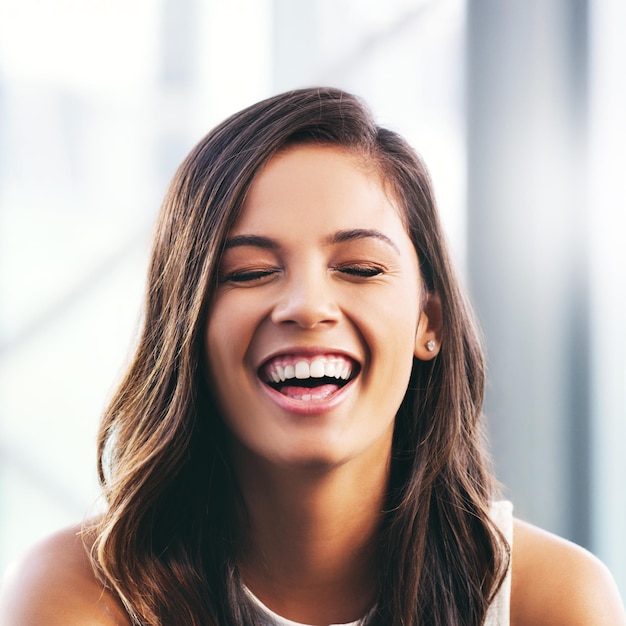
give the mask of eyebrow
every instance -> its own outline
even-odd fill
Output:
[[[339,243],[351,241],[359,239],[374,238],[383,242],[394,249],[400,255],[400,249],[392,240],[380,231],[373,229],[352,229],[350,230],[343,230],[336,233],[329,239],[329,243]]]
[[[265,249],[274,250],[280,248],[277,242],[267,237],[255,235],[237,235],[226,240],[224,248],[226,250],[233,248],[247,246],[255,247]]]
[[[352,229],[348,230],[342,230],[335,233],[326,240],[328,244],[342,243],[362,239],[373,238],[383,242],[392,248],[396,253],[400,254],[400,249],[390,238],[381,232],[375,229]],[[257,235],[244,235],[231,236],[225,243],[224,250],[247,246],[270,250],[277,250],[280,246],[276,241],[268,237]]]

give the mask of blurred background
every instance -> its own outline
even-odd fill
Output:
[[[200,137],[227,115],[272,93],[303,86],[332,84],[364,96],[381,123],[403,133],[424,157],[433,176],[443,218],[458,269],[478,313],[488,349],[489,375],[486,411],[495,466],[506,496],[514,501],[517,515],[587,546],[610,566],[624,594],[626,590],[626,238],[626,4],[619,0],[231,0],[0,0],[0,569],[29,544],[58,527],[80,519],[96,507],[95,436],[98,420],[129,358],[140,319],[149,241],[159,204],[175,168]]]

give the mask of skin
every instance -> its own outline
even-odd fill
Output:
[[[398,208],[377,177],[356,156],[331,147],[297,147],[274,157],[254,181],[240,218],[230,234],[231,243],[221,269],[221,282],[206,330],[205,347],[213,387],[232,435],[235,467],[250,516],[251,531],[240,565],[245,582],[271,609],[292,620],[313,624],[355,620],[366,612],[373,598],[374,542],[386,487],[394,416],[407,384],[412,358],[433,359],[439,346],[441,313],[437,297],[423,297],[416,256],[404,229]],[[611,626],[626,624],[626,617],[616,586],[606,568],[587,551],[521,521],[514,522],[511,611],[511,626]],[[87,533],[82,541],[73,527],[35,546],[8,575],[0,601],[0,623],[4,626],[130,624],[119,602],[97,582],[86,555],[93,539]],[[331,401],[310,400],[285,401],[269,390],[258,373],[271,356],[288,354],[303,357],[328,353],[350,355],[358,375]],[[431,352],[425,348],[430,339],[438,346]]]
[[[431,359],[437,352],[426,353],[425,344],[436,336],[423,309],[417,256],[394,203],[387,197],[376,175],[367,171],[357,158],[334,149],[303,147],[276,155],[258,176],[249,191],[241,216],[230,233],[220,270],[220,281],[205,337],[211,385],[238,445],[238,467],[249,466],[258,473],[260,463],[271,468],[323,469],[358,460],[367,449],[386,467],[395,414],[408,384],[415,351]],[[284,395],[271,393],[259,376],[259,368],[272,356],[300,358],[346,356],[358,363],[358,375],[343,391],[340,403],[330,408],[326,402],[312,401],[283,406]]]
[[[0,625],[5,626],[58,626],[72,624],[78,626],[130,626],[130,621],[119,601],[109,592],[105,590],[95,576],[88,557],[88,551],[94,539],[88,535],[81,537],[80,525],[62,530],[35,545],[6,571],[0,595]]]

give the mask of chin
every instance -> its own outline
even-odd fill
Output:
[[[325,472],[334,470],[364,458],[364,451],[351,448],[349,449],[344,445],[335,448],[330,444],[320,444],[316,446],[293,447],[276,455],[273,462],[276,466],[294,470],[304,470],[318,472]],[[374,460],[370,458],[369,463]]]
[[[332,470],[343,465],[349,461],[351,457],[347,455],[337,454],[332,454],[327,450],[324,451],[312,451],[295,454],[291,451],[289,455],[283,455],[276,461],[276,465],[295,470],[303,470],[320,472]]]

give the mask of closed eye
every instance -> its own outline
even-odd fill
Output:
[[[385,270],[381,267],[376,265],[362,264],[351,264],[335,267],[334,269],[342,273],[359,278],[371,278],[383,274]]]
[[[278,268],[267,268],[269,269],[241,270],[235,271],[227,274],[221,278],[221,282],[240,283],[255,283],[262,282],[266,279],[268,279],[280,271]]]

